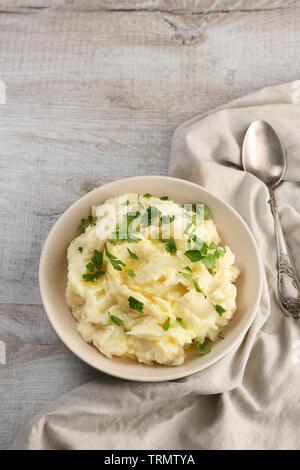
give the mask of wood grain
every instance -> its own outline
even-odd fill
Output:
[[[126,176],[167,173],[171,138],[176,127],[184,120],[261,87],[299,78],[300,20],[299,1],[270,0],[236,1],[185,1],[173,0],[126,1],[34,0],[28,1],[0,1],[0,79],[5,81],[7,90],[6,105],[0,105],[0,185],[0,263],[0,340],[6,343],[7,365],[0,365],[0,447],[5,448],[28,419],[54,399],[98,374],[73,356],[61,343],[46,320],[40,300],[38,284],[38,265],[41,247],[50,228],[64,210],[79,197],[94,187]]]

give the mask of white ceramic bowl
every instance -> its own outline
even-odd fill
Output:
[[[146,176],[119,180],[93,190],[74,203],[56,222],[49,234],[42,251],[39,274],[41,296],[48,318],[57,334],[71,351],[88,364],[101,371],[117,377],[130,380],[150,382],[171,380],[187,376],[203,370],[223,357],[242,341],[256,314],[262,290],[262,268],[255,240],[246,224],[234,209],[198,185],[179,179],[160,176]],[[224,331],[225,339],[217,341],[208,355],[199,356],[196,350],[189,353],[186,358],[184,364],[175,367],[156,365],[150,366],[116,358],[109,359],[103,355],[94,347],[83,340],[77,330],[75,321],[66,303],[65,297],[67,273],[67,265],[66,256],[67,248],[72,239],[78,235],[78,221],[90,214],[91,206],[100,204],[109,199],[130,192],[143,194],[148,192],[156,196],[168,195],[169,199],[179,203],[204,202],[209,206],[223,244],[229,245],[236,256],[236,264],[241,272],[237,284],[237,311],[230,323]]]

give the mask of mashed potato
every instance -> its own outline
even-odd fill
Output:
[[[183,363],[186,349],[193,344],[201,355],[210,352],[211,343],[222,337],[222,328],[228,324],[236,309],[236,288],[234,283],[240,271],[234,266],[235,258],[229,247],[220,248],[218,232],[206,206],[193,204],[182,206],[170,201],[165,197],[159,198],[149,195],[126,194],[120,197],[108,200],[105,204],[92,208],[92,215],[82,221],[81,227],[82,233],[72,241],[68,249],[68,278],[66,298],[77,322],[79,331],[85,341],[91,343],[108,357],[117,356],[133,359],[146,364],[157,363],[175,366]]]

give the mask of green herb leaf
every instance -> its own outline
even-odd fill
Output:
[[[80,246],[79,245],[78,250],[81,254],[83,252],[83,248]]]
[[[169,237],[171,238],[167,240],[165,245],[166,251],[170,253],[171,254],[175,254],[177,252],[177,248],[173,237]]]
[[[201,341],[198,341],[194,343],[194,346],[197,350],[200,355],[204,355],[208,354],[211,350],[211,346],[210,345],[207,341],[205,341],[202,343],[199,342]]]
[[[177,272],[185,277],[185,278],[190,279],[192,278],[192,274],[187,273],[179,271]]]
[[[103,253],[98,251],[99,250],[94,250],[94,255],[93,253],[92,261],[95,266],[97,270],[101,270],[101,269],[103,265]]]
[[[219,247],[213,242],[211,242],[208,248],[211,249],[216,249]]]
[[[96,281],[101,275],[105,274],[104,271],[98,271],[94,273],[90,273],[82,275],[83,279],[87,282],[96,282]]]
[[[215,306],[214,304],[214,307],[217,312],[221,317],[223,313],[227,311],[220,305],[216,304]]]
[[[127,249],[127,250],[131,259],[138,259],[138,256],[128,248]]]
[[[106,242],[104,246],[105,248],[105,253],[112,265],[114,269],[119,270],[117,271],[122,271],[121,265],[124,266],[126,266],[122,261],[116,258],[116,256],[110,253],[107,247],[107,246]]]
[[[170,325],[170,317],[167,317],[167,319],[162,327],[164,331],[167,331],[169,329]]]
[[[184,255],[188,257],[192,262],[196,262],[200,260],[203,260],[204,257],[199,250],[192,249],[185,252]]]
[[[217,258],[222,257],[225,255],[225,250],[219,247],[218,246],[215,252],[215,256],[216,254]]]
[[[144,227],[146,227],[150,225],[159,217],[161,213],[158,208],[155,207],[155,206],[151,206],[147,208],[145,212],[141,218],[141,225]]]
[[[202,225],[203,221],[203,218],[198,214],[194,214],[192,217],[192,223],[196,226]]]
[[[148,199],[150,199],[152,196],[152,194],[148,193],[147,193],[142,196]]]
[[[124,206],[126,206],[124,205],[128,206],[130,202],[129,200],[128,200],[120,205]]]
[[[176,321],[180,324],[183,329],[187,329],[186,328],[183,324],[183,319],[180,317],[176,317]]]
[[[132,269],[128,269],[124,271],[131,277],[135,277],[135,273]]]
[[[129,306],[131,309],[137,311],[141,313],[145,313],[143,311],[144,303],[138,300],[132,296],[129,296],[128,298]]]
[[[209,269],[211,269],[213,271],[216,267],[216,256],[214,254],[210,254],[208,255],[202,259],[202,263]]]
[[[208,245],[200,239],[197,236],[198,240],[196,240],[196,246],[198,242],[199,244],[197,247],[202,255],[205,256],[207,255],[208,251]],[[200,243],[202,245],[200,249]],[[199,241],[200,240],[202,241]]]
[[[195,234],[191,233],[188,237],[187,246],[190,251],[190,249],[194,249],[199,250],[202,255],[206,255],[208,247],[206,243],[199,237]],[[192,248],[192,240],[194,243],[194,247]]]
[[[206,294],[204,292],[200,287],[197,280],[194,280],[194,284],[196,291],[204,295],[205,299],[207,298]]]
[[[218,338],[223,339],[224,339],[223,331],[220,331],[218,334]]]
[[[165,224],[172,223],[175,219],[176,218],[175,215],[169,216],[171,215],[165,215],[167,216],[162,216],[161,220],[163,224]]]
[[[189,271],[192,272],[192,270],[189,266],[185,266],[187,267],[184,267],[184,269]]]
[[[159,198],[162,200],[168,200],[168,196],[163,196]]]
[[[110,312],[108,312],[108,315],[112,322],[119,326],[123,326],[124,324],[124,322],[118,317],[110,314]]]
[[[208,206],[204,203],[203,206],[204,204],[204,219],[210,218],[209,217],[211,213],[211,212]]]
[[[80,230],[84,230],[89,226],[94,226],[96,225],[97,217],[94,217],[90,215],[88,218],[89,219],[81,219],[81,223],[79,227],[77,228]]]
[[[95,269],[95,265],[91,262],[89,262],[86,266],[86,268],[89,270],[87,271],[94,272]]]

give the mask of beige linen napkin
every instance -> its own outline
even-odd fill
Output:
[[[28,424],[12,445],[13,449],[271,449],[299,449],[298,433],[300,421],[299,397],[300,383],[300,322],[284,317],[277,303],[276,296],[277,283],[276,256],[272,215],[268,203],[269,196],[266,187],[252,175],[246,174],[241,170],[241,145],[247,126],[255,119],[265,119],[280,133],[287,151],[288,168],[284,182],[277,191],[281,219],[297,268],[300,273],[300,108],[300,81],[264,89],[237,100],[211,113],[196,117],[179,128],[174,135],[169,174],[201,184],[219,197],[223,198],[235,207],[253,231],[265,266],[266,276],[260,307],[254,322],[242,344],[233,352],[208,369],[193,376],[172,382],[152,384],[127,382],[105,376],[78,388],[57,401]]]

